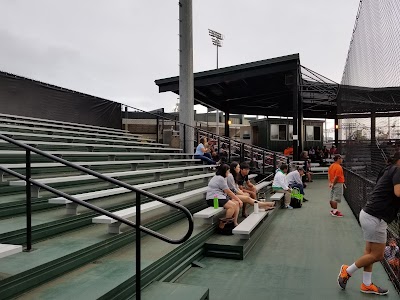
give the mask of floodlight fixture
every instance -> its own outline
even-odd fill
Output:
[[[215,38],[219,40],[223,40],[224,38],[223,34],[220,33],[210,29],[208,29],[209,33],[210,36]]]
[[[221,40],[215,39],[217,38],[212,38],[212,41],[213,45],[217,46],[218,47],[222,47],[222,43]]]

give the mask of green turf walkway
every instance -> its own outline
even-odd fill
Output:
[[[329,193],[326,180],[315,180],[306,190],[306,197],[311,200],[300,209],[280,211],[264,234],[247,257],[242,261],[213,258],[205,258],[201,260],[205,268],[192,268],[176,282],[210,287],[210,299],[236,300],[249,299],[306,300],[367,299],[378,298],[382,296],[362,294],[359,290],[362,279],[362,270],[357,271],[349,281],[346,291],[342,291],[338,286],[336,281],[340,266],[344,263],[350,264],[363,253],[364,243],[361,230],[347,203],[343,201],[339,208],[346,217],[338,218],[330,216],[328,198]],[[389,294],[385,299],[400,299],[398,295],[380,263],[376,263],[374,268],[372,281],[376,284],[389,289]]]

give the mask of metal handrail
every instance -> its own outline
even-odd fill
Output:
[[[8,142],[26,150],[26,176],[6,168],[0,166],[0,170],[18,178],[26,181],[27,225],[27,250],[30,251],[32,243],[31,224],[31,184],[37,186],[97,212],[105,215],[127,225],[136,229],[136,297],[140,300],[140,287],[141,275],[140,264],[141,254],[140,247],[141,249],[140,232],[142,231],[152,236],[169,243],[174,244],[179,244],[188,240],[193,232],[194,226],[193,217],[188,209],[183,206],[156,195],[132,186],[117,179],[105,176],[97,172],[75,164],[56,156],[47,153],[31,146],[24,144],[4,135],[0,134],[0,138]],[[101,208],[85,202],[51,187],[41,183],[31,178],[31,152],[32,152],[80,171],[129,190],[136,192],[136,222],[134,223],[118,216],[108,211]],[[181,239],[173,239],[140,225],[140,196],[143,195],[155,200],[176,208],[180,210],[185,214],[189,224],[186,234]]]

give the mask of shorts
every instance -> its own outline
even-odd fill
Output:
[[[218,199],[219,207],[224,207],[224,205],[230,200],[228,199]],[[208,199],[207,200],[206,199],[208,206],[213,207],[214,205],[214,200],[212,199]]]
[[[361,210],[359,218],[360,223],[362,228],[364,240],[370,242],[376,243],[385,244],[387,240],[387,223],[382,219],[373,216],[367,213],[363,210]]]
[[[340,203],[342,198],[343,192],[343,183],[337,183],[332,187],[330,195],[330,201],[334,201],[338,203]]]

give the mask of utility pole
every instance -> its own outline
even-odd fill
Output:
[[[192,15],[192,0],[179,0],[179,40],[180,62],[179,85],[179,96],[180,100],[179,107],[180,133],[181,146],[187,153],[191,153],[194,148],[194,132],[193,128],[194,124],[194,87],[193,64],[193,38]],[[183,124],[191,125],[189,126],[184,126]]]

